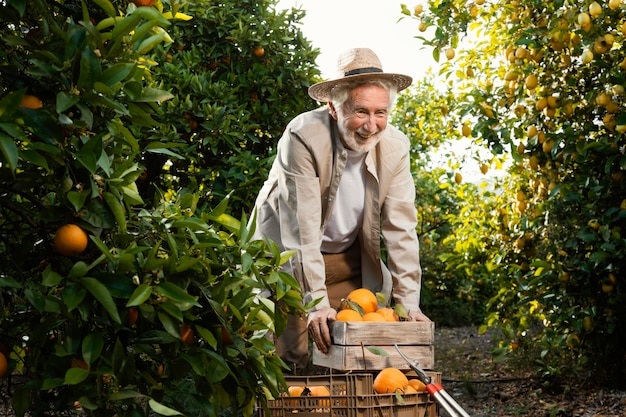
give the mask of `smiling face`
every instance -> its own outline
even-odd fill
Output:
[[[338,128],[342,142],[346,148],[362,153],[369,152],[378,142],[387,125],[390,103],[390,94],[389,90],[380,85],[372,84],[364,84],[350,90],[344,104],[336,106],[331,102],[329,104],[332,117],[338,122]]]

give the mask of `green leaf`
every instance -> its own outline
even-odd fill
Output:
[[[168,407],[160,403],[153,399],[150,399],[148,403],[149,403],[150,408],[155,412],[162,415],[167,416],[171,416],[184,415],[178,411]]]
[[[135,290],[127,302],[126,307],[137,306],[142,304],[149,299],[150,295],[151,297],[153,287],[150,285],[145,283],[141,283]]]
[[[131,205],[143,205],[144,202],[139,193],[136,185],[137,184],[133,183],[126,186],[122,186],[121,189],[124,196],[124,201]]]
[[[89,371],[79,367],[75,367],[77,368],[72,368],[68,369],[65,375],[64,382],[67,385],[76,385],[81,383],[87,379],[89,375]]]
[[[69,283],[62,289],[62,299],[68,311],[72,311],[81,303],[85,296],[87,292],[85,288],[74,283]]]
[[[100,64],[100,58],[96,55],[91,47],[88,47],[83,49],[81,56],[79,78],[77,82],[77,87],[80,89],[88,90],[92,88],[95,81],[100,78],[102,71]]]
[[[104,346],[104,340],[103,336],[99,333],[88,334],[83,340],[82,345],[82,354],[83,358],[87,364],[91,365],[96,360],[100,357],[102,350]]]
[[[90,193],[89,190],[85,190],[81,191],[69,191],[66,196],[76,212],[80,211],[83,207]]]
[[[11,277],[6,277],[2,276],[4,277],[0,277],[0,287],[19,288],[17,289],[22,288],[22,284],[13,278]]]
[[[191,296],[184,290],[175,284],[170,282],[164,282],[156,287],[156,290],[164,296],[170,299],[171,301],[179,303],[186,303],[199,307],[203,306],[197,301],[197,297]]]
[[[376,346],[366,346],[366,349],[373,354],[380,356],[386,357],[389,356],[388,352],[384,349],[380,347]]]
[[[42,274],[43,278],[42,281],[42,285],[49,287],[53,287],[59,284],[62,280],[62,276],[56,272],[52,270],[51,266],[49,264],[45,269]]]
[[[150,102],[161,103],[168,100],[174,98],[174,95],[167,91],[155,88],[144,88],[142,91],[141,97],[135,101],[142,102]]]
[[[18,163],[18,149],[13,139],[5,134],[0,132],[0,149],[5,159],[6,163],[9,167],[14,172],[17,167]]]
[[[120,401],[133,398],[139,398],[144,397],[144,395],[136,391],[128,390],[119,390],[121,391],[111,393],[108,397],[110,401]]]
[[[108,289],[101,282],[94,278],[86,277],[81,279],[81,282],[87,289],[100,303],[105,309],[116,323],[121,324],[121,320],[115,304],[111,295]]]
[[[111,17],[115,17],[117,14],[117,10],[109,0],[94,0],[94,3],[98,5],[107,15]]]
[[[56,110],[59,114],[64,112],[76,104],[80,99],[77,95],[71,95],[65,91],[61,91],[57,94],[56,101]]]

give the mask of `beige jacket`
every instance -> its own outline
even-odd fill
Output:
[[[326,291],[323,255],[320,250],[323,232],[329,219],[340,179],[347,159],[346,151],[338,137],[336,121],[330,117],[327,106],[297,116],[290,122],[278,143],[277,154],[269,175],[256,200],[256,229],[254,238],[272,240],[283,250],[296,250],[295,254],[285,266],[285,270],[296,278],[302,287],[305,303],[321,298],[315,309],[330,307]],[[389,124],[381,141],[365,158],[367,173],[366,177],[364,218],[359,235],[361,250],[363,286],[377,292],[383,292],[389,300],[393,289],[393,298],[409,311],[419,311],[421,274],[418,239],[416,233],[415,188],[410,170],[409,141],[405,135]],[[387,266],[381,259],[381,232],[387,252]]]

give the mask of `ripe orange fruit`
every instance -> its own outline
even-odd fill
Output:
[[[164,374],[164,366],[163,364],[159,364],[157,370],[159,376],[162,377]]]
[[[138,7],[146,6],[144,7],[152,7],[155,3],[156,5],[156,0],[132,0],[130,1]]]
[[[378,301],[375,294],[370,290],[366,288],[359,288],[350,292],[346,298],[347,301],[353,302],[360,306],[364,314],[377,311],[378,305]]]
[[[379,372],[374,380],[373,387],[376,392],[380,394],[387,393],[394,393],[400,390],[404,390],[409,384],[408,378],[406,376],[403,372],[396,368],[388,367]]]
[[[181,340],[187,345],[190,345],[194,343],[194,341],[195,337],[194,332],[190,325],[184,323],[180,325]]]
[[[6,376],[8,368],[8,362],[6,357],[5,354],[0,352],[0,378],[4,378]]]
[[[404,394],[408,394],[417,393],[418,391],[410,384],[404,388]]]
[[[87,234],[78,226],[74,224],[67,224],[60,227],[57,231],[54,238],[54,246],[57,252],[65,256],[76,256],[82,253],[86,249],[88,242]]]
[[[376,312],[370,312],[364,314],[362,319],[363,321],[378,322],[386,322],[387,320],[380,314]]]
[[[132,327],[137,321],[139,317],[139,310],[138,308],[133,306],[128,309],[128,325]]]
[[[31,95],[24,95],[20,103],[20,106],[23,107],[31,109],[38,109],[43,107],[43,103],[42,102],[38,97]]]
[[[256,57],[261,57],[265,55],[264,47],[258,46],[254,48],[253,52]]]
[[[375,312],[377,313],[383,317],[386,321],[391,322],[395,322],[399,321],[399,317],[392,308],[388,307],[382,307],[384,308],[380,308]]]
[[[417,392],[427,391],[426,386],[421,380],[417,379],[409,379],[409,385],[413,387]]]
[[[288,388],[288,392],[289,396],[300,396],[304,390],[305,387],[303,386],[289,386]]]
[[[363,319],[359,312],[356,311],[348,308],[341,310],[337,313],[336,318],[337,321],[351,322],[352,321],[363,321]]]
[[[85,370],[87,370],[89,369],[89,365],[83,360],[77,357],[74,357],[73,359],[72,357],[71,368],[81,368]]]

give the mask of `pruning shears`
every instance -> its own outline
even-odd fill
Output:
[[[412,370],[416,373],[419,380],[425,384],[427,390],[439,405],[441,405],[448,414],[452,417],[470,417],[468,413],[450,396],[441,384],[432,381],[432,378],[426,374],[424,370],[419,367],[418,361],[410,360],[399,348],[397,344],[393,345],[403,359],[408,363]]]

